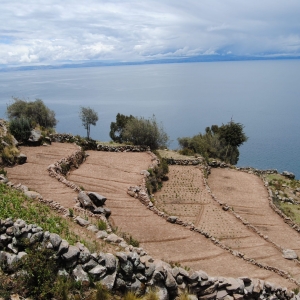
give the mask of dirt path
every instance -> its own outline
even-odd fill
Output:
[[[273,241],[285,248],[296,250],[300,258],[300,235],[283,221],[281,217],[275,213],[269,205],[267,189],[265,188],[261,179],[255,175],[233,170],[221,169],[213,169],[212,173],[209,177],[209,184],[213,192],[218,198],[234,208],[234,210],[256,227]]]
[[[120,230],[130,234],[136,239],[140,241],[142,247],[152,256],[167,261],[179,262],[195,270],[200,269],[204,270],[212,276],[225,276],[236,277],[245,276],[261,278],[283,286],[294,287],[292,283],[272,272],[264,270],[235,257],[214,244],[203,236],[178,225],[170,224],[150,211],[136,199],[129,196],[126,192],[129,185],[136,185],[142,181],[141,170],[147,169],[151,162],[150,154],[144,153],[124,153],[96,152],[90,151],[87,160],[79,169],[72,172],[68,179],[88,190],[97,192],[107,197],[106,205],[112,210],[111,220]],[[202,200],[208,204],[211,201],[207,193],[201,188]],[[210,222],[214,222],[215,214],[207,214],[204,209],[203,213]],[[196,213],[191,218],[202,220],[203,216]],[[266,248],[266,256],[274,255],[267,251],[273,251],[273,248]],[[201,185],[200,176],[197,180],[199,191]],[[252,245],[252,239],[246,241]],[[189,207],[191,203],[185,205]],[[193,205],[190,210],[194,210]],[[267,246],[262,243],[262,247]],[[288,263],[289,267],[294,267]]]
[[[7,169],[9,180],[16,184],[21,183],[30,189],[39,193],[46,199],[50,199],[58,202],[67,208],[69,207],[73,207],[75,203],[74,198],[77,198],[77,193],[63,184],[59,182],[54,178],[50,177],[47,170],[47,167],[60,159],[68,156],[77,150],[78,150],[78,147],[72,144],[53,143],[49,146],[33,147],[21,147],[21,152],[27,155],[27,163],[10,168]]]

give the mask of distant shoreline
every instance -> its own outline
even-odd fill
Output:
[[[33,70],[41,70],[60,69],[83,68],[97,67],[120,66],[141,65],[164,64],[189,63],[204,62],[208,62],[247,61],[258,61],[291,60],[299,60],[300,58],[299,56],[285,56],[263,57],[234,56],[210,55],[203,55],[201,56],[185,58],[166,59],[143,61],[139,61],[135,62],[133,61],[123,62],[119,61],[115,62],[110,61],[106,62],[100,61],[94,61],[74,63],[65,63],[54,65],[42,65],[20,66],[0,66],[0,72],[26,71]]]

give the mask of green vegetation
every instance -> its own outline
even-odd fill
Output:
[[[200,133],[191,138],[189,137],[178,138],[178,142],[182,149],[180,154],[186,154],[191,155],[197,153],[201,155],[206,159],[213,158],[219,159],[226,162],[234,165],[238,162],[239,156],[239,152],[238,147],[242,145],[248,139],[243,130],[244,126],[240,123],[236,123],[231,120],[230,122],[219,127],[218,125],[212,125],[211,127],[207,127],[204,134]]]
[[[14,165],[16,162],[17,156],[18,156],[20,152],[12,142],[9,144],[5,142],[6,141],[11,137],[13,137],[10,135],[5,136],[7,137],[1,138],[0,139],[0,157],[1,155],[0,165]],[[2,143],[3,140],[5,143]]]
[[[100,219],[100,220],[97,221],[97,226],[98,230],[106,230],[107,229],[107,225],[106,222]]]
[[[134,145],[144,145],[149,146],[153,150],[164,147],[168,144],[169,138],[165,132],[161,123],[158,123],[154,115],[152,118],[148,119],[141,117],[126,116],[118,113],[116,117],[116,122],[112,122],[110,128],[110,136],[114,142],[118,142],[125,143],[130,143]]]
[[[169,176],[165,175],[169,172],[169,167],[165,158],[162,158],[158,152],[154,150],[154,152],[160,161],[159,165],[152,169],[147,169],[150,174],[147,178],[146,185],[147,190],[149,194],[150,195],[156,192],[162,188],[162,185],[163,181],[167,181]]]
[[[98,121],[98,114],[92,109],[88,107],[81,107],[80,110],[79,115],[82,122],[82,124],[87,131],[87,139],[91,138],[90,137],[90,126],[93,125],[95,126],[97,121]]]
[[[49,231],[60,235],[67,240],[72,244],[79,238],[79,237],[69,231],[69,225],[66,220],[52,212],[49,207],[41,203],[39,203],[34,200],[30,199],[20,192],[12,189],[5,185],[0,183],[0,219],[4,219],[9,218],[16,219],[21,218],[29,224],[36,224],[42,227],[45,231]]]
[[[32,128],[33,128],[39,125],[45,128],[52,128],[56,126],[57,122],[54,111],[49,109],[43,102],[41,99],[37,99],[34,101],[30,101],[22,100],[16,97],[13,97],[13,103],[7,106],[7,115],[10,121],[11,120],[23,118],[29,120],[30,120],[30,124]]]
[[[151,150],[155,150],[167,146],[169,139],[168,135],[165,132],[162,125],[157,122],[155,116],[149,119],[139,118],[134,118],[128,121],[125,128],[123,132],[123,138],[126,142],[130,142],[134,145],[145,145],[149,146]]]
[[[20,142],[22,142],[28,140],[31,134],[31,128],[30,121],[28,118],[21,116],[20,118],[16,118],[11,120],[9,125],[9,129],[12,135]]]
[[[119,143],[123,143],[124,141],[123,136],[123,132],[125,128],[127,123],[134,118],[132,115],[128,116],[118,113],[116,117],[116,122],[111,122],[110,128],[110,132],[109,134],[112,141]]]

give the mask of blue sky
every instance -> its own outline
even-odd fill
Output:
[[[0,11],[0,65],[14,66],[96,61],[134,62],[157,59],[185,58],[209,55],[230,55],[256,57],[281,57],[300,56],[300,0],[190,0],[181,1],[173,0],[112,0],[108,1],[90,0],[81,1],[75,0],[1,0]]]

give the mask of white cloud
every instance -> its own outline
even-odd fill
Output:
[[[212,54],[259,55],[279,54],[292,55],[300,55],[300,19],[298,15],[300,8],[300,2],[296,0],[263,1],[259,0],[246,1],[232,0],[189,0],[183,1],[161,0],[109,0],[87,0],[83,2],[74,0],[66,0],[62,2],[58,0],[39,1],[31,0],[2,0],[0,10],[1,14],[0,27],[0,64],[11,64],[58,63],[66,61],[107,60],[135,61],[156,58],[181,57]]]

